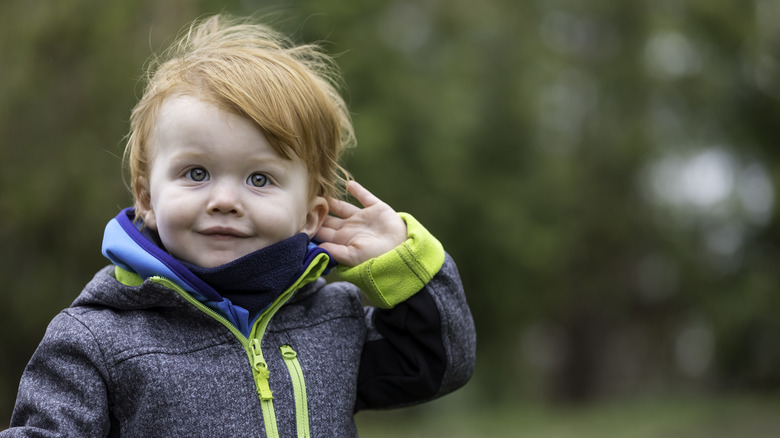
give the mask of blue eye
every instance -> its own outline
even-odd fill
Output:
[[[209,173],[204,169],[200,167],[191,169],[186,172],[185,176],[189,179],[196,182],[201,182],[209,179]]]
[[[259,173],[251,174],[247,180],[248,184],[255,187],[263,187],[267,185],[269,181],[267,176],[263,174]]]

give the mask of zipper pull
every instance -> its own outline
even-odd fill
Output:
[[[282,345],[280,348],[282,355],[285,359],[293,359],[297,357],[297,353],[293,350],[291,346],[287,345]]]
[[[274,398],[269,383],[270,372],[262,356],[260,345],[260,340],[254,338],[251,342],[250,347],[252,354],[252,365],[258,392],[259,395],[262,400],[270,400]]]

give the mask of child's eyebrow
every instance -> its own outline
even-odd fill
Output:
[[[188,149],[180,149],[170,154],[169,160],[173,161],[178,160],[197,159],[208,158],[214,154]]]
[[[200,152],[188,150],[178,150],[170,154],[168,158],[168,164],[179,166],[181,165],[203,163],[214,157],[215,155],[204,152]]]
[[[265,151],[259,151],[258,153],[242,158],[242,162],[248,165],[257,166],[274,166],[285,167],[290,166],[293,160],[289,160],[275,154],[269,153]],[[219,155],[209,151],[203,151],[195,149],[184,148],[173,152],[169,158],[169,162],[205,161],[218,159]]]

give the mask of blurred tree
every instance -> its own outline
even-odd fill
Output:
[[[736,3],[699,0],[642,2],[552,0],[540,2],[442,0],[367,2],[341,0],[108,2],[81,0],[61,2],[11,0],[0,3],[0,167],[0,278],[8,293],[0,314],[3,336],[0,361],[0,423],[7,421],[20,373],[52,316],[69,302],[104,262],[99,251],[103,224],[131,200],[122,182],[121,156],[129,113],[142,86],[138,81],[144,62],[195,17],[217,12],[256,13],[302,42],[321,42],[342,68],[359,143],[346,162],[358,179],[399,210],[414,212],[458,260],[478,327],[479,361],[473,389],[493,401],[526,396],[581,401],[593,397],[661,390],[780,389],[779,310],[777,293],[780,232],[776,203],[780,158],[774,147],[775,121],[780,119],[780,5],[771,0]]]

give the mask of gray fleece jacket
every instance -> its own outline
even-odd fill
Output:
[[[346,437],[358,435],[352,415],[359,410],[399,407],[427,401],[457,389],[471,377],[475,359],[475,331],[454,261],[442,252],[441,264],[429,265],[432,236],[406,218],[411,238],[393,253],[341,274],[366,290],[366,295],[382,307],[364,306],[360,287],[346,281],[327,283],[322,277],[322,257],[311,262],[312,267],[256,320],[248,337],[240,332],[230,322],[170,279],[160,276],[143,276],[117,265],[109,266],[98,272],[72,305],[54,318],[23,374],[10,428],[0,433],[0,437],[23,436],[59,437],[70,436]],[[411,296],[393,296],[392,285],[410,286],[397,278],[412,277],[423,287]],[[440,265],[428,278],[422,271]]]

